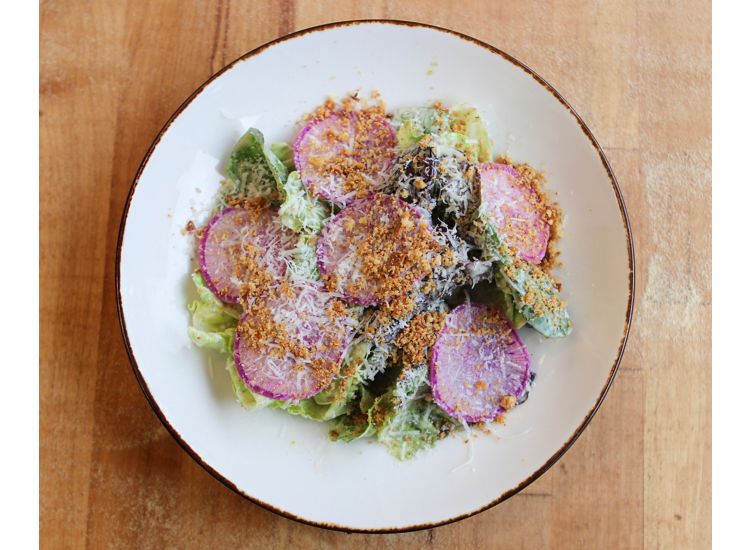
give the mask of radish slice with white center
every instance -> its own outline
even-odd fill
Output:
[[[266,208],[227,208],[212,218],[204,229],[199,248],[199,267],[208,287],[220,299],[229,303],[239,303],[243,293],[257,294],[265,287],[282,279],[286,269],[286,263],[283,252],[293,249],[296,240],[294,234],[282,226],[273,210]]]
[[[365,306],[383,304],[413,291],[417,282],[430,274],[439,248],[426,213],[419,209],[393,196],[378,193],[364,199],[356,200],[342,210],[327,223],[317,242],[317,256],[319,270],[329,290],[341,293],[348,302]]]
[[[473,303],[460,305],[449,313],[433,348],[430,369],[430,381],[435,402],[453,417],[469,422],[479,422],[492,420],[509,408],[522,396],[528,387],[530,376],[530,360],[526,349],[517,332],[499,310],[483,305]]]
[[[337,373],[358,322],[341,302],[326,292],[319,281],[308,281],[295,285],[282,285],[278,291],[256,301],[248,307],[237,328],[234,345],[235,366],[241,379],[250,390],[272,399],[294,401],[305,399],[318,393],[329,384]]]
[[[356,198],[361,198],[381,189],[386,185],[389,172],[394,163],[396,140],[395,131],[386,117],[372,111],[353,111],[348,113],[336,112],[324,118],[311,120],[300,132],[294,145],[294,162],[308,191],[312,195],[339,205],[344,205]]]
[[[519,174],[513,167],[503,164],[487,163],[480,166],[481,201],[490,221],[504,240],[505,244],[515,249],[518,257],[533,264],[539,264],[545,256],[550,235],[550,227],[543,217],[539,208],[541,200],[535,192],[521,183]]]

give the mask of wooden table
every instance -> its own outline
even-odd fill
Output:
[[[324,548],[332,547],[387,548],[404,546],[448,548],[705,548],[710,544],[711,450],[711,340],[710,185],[711,101],[710,2],[693,0],[686,2],[550,1],[544,2],[324,1],[240,2],[91,0],[87,2],[46,1],[41,4],[41,223],[41,539],[44,547],[139,548],[193,547]],[[594,421],[560,463],[517,497],[470,519],[432,530],[398,535],[349,535],[306,526],[274,515],[229,491],[188,457],[157,420],[138,387],[124,351],[116,317],[113,282],[115,246],[123,203],[137,168],[153,137],[180,103],[211,74],[242,53],[290,31],[329,21],[358,18],[393,18],[422,21],[453,28],[494,44],[534,67],[571,102],[601,141],[623,188],[634,230],[637,261],[637,306],[629,347],[613,387]]]

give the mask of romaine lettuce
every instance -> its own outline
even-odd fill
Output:
[[[199,347],[210,349],[224,353],[232,353],[235,332],[235,328],[229,328],[219,331],[206,331],[190,326],[188,329],[188,335],[192,342]]]
[[[312,237],[305,235],[300,235],[296,246],[292,252],[292,262],[290,266],[294,276],[310,280],[320,280],[320,274],[318,269],[315,242],[316,237]]]
[[[215,296],[206,285],[201,273],[196,270],[191,277],[198,293],[198,299],[193,301],[187,306],[192,315],[192,328],[196,334],[211,333],[220,333],[230,328],[235,328],[241,314],[238,309],[230,305],[225,304]],[[197,346],[201,344],[196,342]]]
[[[250,128],[239,140],[235,145],[231,153],[226,169],[227,178],[223,182],[221,190],[221,206],[225,206],[228,197],[253,199],[258,198],[277,199],[279,190],[287,176],[287,169],[271,150],[265,147],[262,133],[254,128]]]
[[[464,149],[467,155],[470,151],[479,162],[487,162],[491,160],[492,150],[492,141],[490,137],[486,126],[479,112],[476,108],[468,106],[456,106],[450,109],[450,119],[451,127],[456,133],[465,137],[465,142],[459,147]]]
[[[372,396],[365,386],[360,385],[357,389],[358,392],[356,405],[355,409],[348,414],[339,417],[330,423],[329,437],[333,441],[342,440],[340,441],[350,442],[363,437],[367,437],[375,434],[376,430],[374,426],[369,422],[368,411],[372,406],[374,401]]]
[[[496,297],[496,303],[506,317],[516,329],[520,328],[526,324],[526,319],[516,306],[512,290],[503,276],[496,276],[495,283],[497,292]]]
[[[296,232],[311,235],[317,235],[321,230],[325,220],[330,216],[330,209],[324,204],[309,196],[301,180],[299,172],[294,171],[290,173],[287,179],[280,187],[284,199],[279,209],[279,217],[282,224]]]
[[[420,450],[432,446],[459,424],[432,402],[427,376],[427,366],[423,365],[401,372],[385,393],[374,399],[366,387],[359,387],[359,399],[357,408],[331,424],[330,436],[332,440],[352,441],[361,437],[375,435],[380,443],[384,444],[390,453],[400,460],[407,460]]]
[[[458,426],[455,420],[432,402],[424,398],[418,398],[399,408],[392,408],[386,412],[385,420],[377,432],[377,440],[384,445],[392,455],[400,460],[407,460],[413,457],[418,451],[434,446],[437,441],[443,438]]]
[[[263,407],[271,404],[272,400],[256,394],[247,388],[241,380],[236,370],[232,356],[233,346],[236,327],[240,314],[239,310],[233,306],[225,304],[218,299],[206,285],[201,273],[197,271],[192,274],[192,280],[195,285],[199,298],[189,304],[188,308],[192,315],[192,324],[187,330],[189,338],[197,346],[229,355],[226,367],[229,373],[233,391],[238,402],[248,409]]]
[[[439,439],[443,438],[460,424],[432,402],[427,376],[427,365],[422,365],[403,372],[390,390],[376,399],[368,412],[369,422],[375,427],[378,441],[384,445],[392,455],[400,460],[410,459],[420,450],[433,446]]]
[[[450,131],[450,120],[446,111],[428,107],[411,108],[401,109],[394,115],[393,123],[397,130],[397,136],[398,146],[402,148],[408,148],[414,145],[422,139],[425,135],[434,134],[441,134]]]
[[[405,149],[414,146],[426,135],[431,135],[436,138],[432,144],[437,150],[440,155],[450,154],[452,150],[457,150],[463,153],[470,161],[486,162],[491,159],[492,142],[485,124],[480,113],[476,108],[468,106],[456,106],[448,110],[429,107],[408,108],[397,111],[393,121],[397,131],[398,146]]]
[[[512,291],[515,308],[527,321],[532,327],[545,336],[550,337],[563,337],[569,335],[572,331],[572,323],[565,304],[560,297],[558,289],[552,277],[539,267],[518,259],[509,265],[499,266],[496,277],[502,277]]]
[[[285,142],[272,143],[270,147],[271,152],[280,160],[287,170],[290,173],[295,170],[292,148]]]

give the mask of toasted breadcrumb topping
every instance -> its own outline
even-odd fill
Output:
[[[405,370],[414,366],[427,363],[428,359],[427,354],[434,344],[445,322],[446,314],[442,312],[425,312],[415,316],[407,326],[398,336],[395,341],[395,345],[400,352],[400,358]]]
[[[380,311],[382,314],[394,319],[399,319],[403,320],[407,319],[414,310],[416,306],[416,302],[412,295],[402,295],[394,298],[381,306]]]
[[[342,380],[347,380],[354,376],[362,362],[361,359],[357,361],[345,362],[342,366],[338,374],[338,378]],[[348,385],[340,383],[334,386],[334,400],[339,401],[345,398],[348,391]]]
[[[501,407],[507,411],[515,407],[517,400],[515,396],[511,395],[506,395],[501,398],[500,403]]]
[[[442,113],[448,113],[449,109],[448,108],[444,106],[442,102],[438,100],[433,103],[432,107],[436,110]]]
[[[440,246],[433,237],[428,222],[417,217],[411,207],[388,195],[379,194],[374,196],[366,211],[352,208],[350,216],[342,225],[348,239],[355,251],[356,267],[342,289],[349,295],[360,295],[366,292],[378,296],[385,305],[385,310],[396,317],[402,317],[413,309],[413,300],[403,297],[413,292],[415,283],[431,274],[433,267],[432,256],[439,252]],[[338,290],[339,282],[334,272],[322,277],[330,291]],[[355,225],[349,224],[352,219]]]

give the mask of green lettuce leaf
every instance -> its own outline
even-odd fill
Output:
[[[235,328],[230,328],[220,331],[204,331],[190,326],[188,329],[188,335],[191,340],[196,346],[209,349],[228,354],[232,353],[235,333]]]
[[[246,198],[252,199],[259,198],[266,198],[272,200],[276,200],[278,196],[278,190],[286,179],[288,171],[283,162],[269,149],[264,146],[264,139],[262,133],[254,128],[250,128],[235,145],[231,153],[226,169],[226,177],[221,189],[222,200],[225,205],[227,197]]]
[[[285,142],[272,143],[270,147],[271,152],[282,162],[288,172],[294,171],[295,167],[293,157],[293,149]]]
[[[314,399],[310,398],[297,402],[274,401],[272,408],[279,408],[290,414],[301,416],[307,419],[322,422],[330,420],[343,413],[336,407],[329,405],[319,405]]]
[[[389,453],[400,460],[407,460],[413,457],[418,451],[431,447],[460,424],[436,405],[432,400],[427,374],[429,368],[425,365],[413,367],[402,372],[389,391],[375,399],[368,413],[368,420],[375,428],[378,441],[388,449]]]
[[[305,235],[301,235],[296,246],[292,252],[292,259],[291,268],[295,276],[310,280],[320,280],[320,274],[318,269],[315,243],[316,237],[310,237]]]
[[[303,233],[309,235],[316,235],[320,233],[325,221],[330,215],[330,209],[324,204],[309,196],[301,180],[299,172],[295,171],[290,173],[288,177],[281,187],[282,191],[283,201],[279,209],[279,217],[282,224],[297,233]]]
[[[480,162],[487,162],[491,160],[493,144],[484,121],[476,108],[468,106],[457,106],[450,109],[450,115],[451,127],[456,127],[457,123],[464,129],[459,133],[466,138],[461,146],[469,156],[473,156]]]
[[[386,446],[391,455],[400,460],[407,460],[413,457],[418,451],[432,447],[440,440],[457,427],[456,421],[432,402],[423,398],[414,400],[400,408],[393,409],[387,416],[385,421],[377,432],[377,438],[380,443]]]
[[[292,268],[294,275],[311,280],[319,280],[320,276],[317,265],[316,246],[316,240],[331,212],[330,208],[323,203],[309,196],[301,180],[299,173],[295,171],[290,173],[282,188],[282,193],[284,200],[279,209],[279,214],[282,224],[291,229],[300,235],[292,256]]]
[[[559,294],[558,288],[551,276],[538,267],[520,260],[516,260],[512,265],[499,266],[496,276],[502,277],[513,294],[515,309],[527,320],[528,324],[546,337],[563,337],[572,333],[572,322],[566,307]]]
[[[201,334],[199,340],[208,341],[215,341],[202,335],[209,333],[222,333],[231,328],[235,327],[241,314],[238,308],[223,303],[208,289],[200,272],[196,271],[191,276],[198,293],[198,299],[188,304],[188,309],[191,313],[192,330],[196,337]]]
[[[408,148],[414,145],[422,139],[425,135],[432,134],[439,134],[450,131],[450,121],[448,113],[429,107],[417,107],[415,108],[407,108],[398,110],[394,116],[393,123],[397,130],[397,136],[398,146],[402,148]]]
[[[492,148],[492,143],[486,126],[477,108],[466,106],[456,106],[448,111],[440,110],[430,107],[407,108],[398,110],[392,122],[397,129],[398,146],[405,149],[414,146],[426,135],[431,135],[437,138],[433,143],[440,155],[450,154],[452,149],[460,151],[469,159],[484,162],[491,160]]]
[[[360,385],[357,389],[359,393],[357,397],[357,403],[355,409],[348,414],[338,417],[330,423],[329,437],[333,441],[340,441],[350,442],[363,437],[367,437],[376,434],[376,427],[370,423],[368,415],[368,410],[373,406],[374,400],[372,395],[365,386]]]
[[[495,278],[495,283],[497,291],[496,296],[496,305],[499,307],[506,317],[516,329],[520,328],[526,324],[526,319],[516,306],[514,296],[512,291],[504,277],[500,276]]]
[[[228,355],[226,368],[229,374],[233,391],[238,402],[244,407],[250,409],[260,408],[272,404],[272,400],[256,394],[247,388],[241,380],[238,374],[232,357],[234,338],[237,324],[241,313],[239,309],[234,306],[225,304],[215,296],[207,286],[200,272],[196,271],[191,275],[197,291],[198,299],[191,302],[188,306],[191,315],[191,325],[187,330],[189,337],[194,344],[199,347],[212,350]]]

